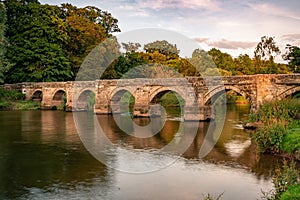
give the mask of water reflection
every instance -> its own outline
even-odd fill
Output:
[[[209,193],[218,194],[225,191],[224,199],[235,199],[244,198],[246,193],[252,199],[256,199],[259,195],[261,188],[268,189],[272,186],[270,177],[281,160],[270,156],[257,156],[255,145],[251,142],[249,133],[240,128],[240,121],[247,117],[248,109],[244,108],[229,107],[223,132],[213,150],[203,159],[199,159],[199,152],[209,125],[208,123],[201,123],[196,127],[197,131],[186,151],[177,160],[174,164],[157,172],[137,175],[118,172],[102,164],[92,157],[82,144],[76,129],[72,113],[67,113],[55,111],[0,112],[0,199],[152,199],[201,199],[203,194]],[[152,152],[163,148],[170,143],[179,143],[185,138],[190,141],[188,127],[193,129],[196,125],[192,123],[186,123],[185,127],[180,126],[183,122],[175,119],[166,121],[161,131],[152,137],[138,138],[127,134],[118,127],[112,116],[100,115],[96,117],[108,139],[113,144],[113,148],[105,149],[105,161],[111,166],[127,165],[132,167],[136,164],[152,165],[162,159],[173,159],[173,155],[166,154],[153,156]],[[147,124],[147,119],[135,119],[135,123],[140,125]],[[86,126],[92,126],[95,121],[86,117]],[[177,134],[182,131],[184,135]],[[96,116],[90,115],[92,119]]]

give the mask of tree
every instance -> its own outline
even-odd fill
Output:
[[[212,58],[206,51],[198,49],[195,49],[193,53],[192,54],[192,58],[189,58],[188,60],[198,72],[199,74],[204,75],[204,72],[209,68],[216,68],[216,66]]]
[[[5,36],[6,26],[6,12],[5,5],[2,3],[0,3],[0,84],[4,83],[4,75],[8,70],[10,66],[10,64],[8,60],[5,55],[6,51],[6,48],[8,44],[7,40]]]
[[[105,30],[105,34],[106,32],[107,36],[111,36],[109,35],[114,32],[119,32],[121,31],[118,26],[118,24],[117,26],[118,20],[116,18],[112,17],[111,13],[110,13],[106,11],[102,11],[101,13],[100,11],[100,18],[99,23]]]
[[[167,58],[167,60],[170,59],[178,58],[179,57],[179,53],[180,51],[178,50],[176,45],[171,44],[165,40],[161,40],[163,41],[157,41],[144,45],[144,50],[148,53],[153,53],[156,51],[161,54],[165,55]]]
[[[234,64],[233,59],[229,54],[221,52],[221,51],[215,48],[212,48],[208,53],[211,57],[218,69],[222,69],[223,74],[232,74],[228,72],[233,72],[231,73],[235,74],[234,68]]]
[[[7,74],[6,82],[27,82],[50,81],[59,81],[70,80],[72,77],[71,67],[67,57],[67,54],[64,48],[67,38],[66,39],[60,30],[63,23],[60,18],[61,14],[61,10],[56,6],[42,5],[38,3],[24,3],[16,1],[11,1],[6,4],[10,13],[8,22],[11,22],[10,27],[10,31],[8,31],[8,38],[11,45],[8,47],[7,56],[13,64]]]
[[[123,47],[126,51],[127,52],[136,52],[141,46],[141,44],[139,43],[127,42],[129,43],[121,43]]]
[[[286,47],[287,51],[283,56],[283,59],[287,61],[288,61],[288,65],[291,71],[295,73],[300,73],[300,48],[297,46],[293,46],[288,44]]]
[[[242,54],[235,58],[234,60],[235,68],[234,72],[235,71],[234,75],[251,75],[255,74],[254,62],[253,61],[247,54],[243,55]]]
[[[78,8],[70,4],[62,4],[61,8],[63,11],[63,19],[67,25],[67,34],[69,37],[69,41],[67,46],[69,57],[74,75],[76,75],[82,63],[85,58],[91,51],[95,47],[109,37],[110,37],[112,32],[121,32],[117,24],[118,20],[112,17],[111,14],[96,7],[90,6],[83,8]]]
[[[280,51],[278,46],[276,46],[276,42],[274,41],[274,37],[270,37],[265,36],[261,37],[261,40],[257,45],[254,52],[254,57],[256,73],[276,73],[276,69],[275,68],[276,66],[274,62],[274,58],[279,54],[280,54]]]

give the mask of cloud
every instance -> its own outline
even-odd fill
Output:
[[[247,49],[255,47],[256,43],[257,42],[252,42],[236,41],[232,41],[224,39],[222,39],[218,41],[212,41],[207,38],[195,38],[194,40],[200,43],[204,43],[211,47],[219,48],[224,49],[236,50],[239,49]]]
[[[293,45],[300,46],[300,34],[296,33],[294,34],[289,34],[283,35],[279,38],[281,39],[283,43]]]
[[[149,8],[158,10],[163,9],[177,8],[182,9],[182,8],[199,9],[199,8],[203,9],[212,10],[216,11],[221,9],[220,4],[220,3],[215,0],[143,0],[145,1],[140,1],[136,4],[140,7],[143,8]]]
[[[194,40],[200,43],[205,43],[209,41],[209,38],[194,38]]]
[[[295,11],[286,7],[281,6],[277,6],[273,4],[267,3],[259,3],[257,4],[248,4],[251,8],[263,14],[265,14],[273,16],[277,16],[281,17],[290,18],[296,20],[300,20],[300,13],[297,11]]]

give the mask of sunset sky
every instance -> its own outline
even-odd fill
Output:
[[[119,20],[119,26],[123,33],[129,31],[144,28],[161,28],[177,32],[197,41],[203,49],[208,50],[214,47],[229,53],[233,56],[248,53],[252,58],[254,49],[262,36],[274,36],[276,42],[280,47],[281,51],[285,53],[285,45],[288,44],[300,46],[300,0],[289,0],[285,1],[279,0],[201,0],[113,0],[106,1],[88,0],[83,1],[77,0],[71,0],[67,1],[59,0],[39,0],[44,4],[59,5],[66,2],[79,7],[90,5],[106,10]]]

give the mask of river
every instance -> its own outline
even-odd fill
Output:
[[[250,138],[251,133],[244,130],[241,125],[241,121],[246,119],[249,111],[246,107],[228,106],[224,128],[221,135],[213,149],[203,158],[199,158],[199,153],[209,122],[199,122],[195,137],[186,150],[180,155],[165,153],[157,154],[159,150],[175,139],[176,133],[183,122],[177,118],[171,118],[166,121],[162,130],[156,135],[146,138],[136,138],[125,133],[118,127],[113,117],[105,115],[97,115],[97,119],[112,145],[102,152],[105,160],[105,165],[92,156],[83,144],[82,139],[78,133],[78,127],[75,126],[73,113],[68,113],[60,111],[6,111],[0,112],[0,199],[114,199],[146,200],[155,199],[184,199],[199,200],[209,193],[215,197],[223,193],[222,198],[226,200],[257,199],[261,198],[261,190],[268,191],[273,187],[271,177],[280,161],[275,157],[264,155],[259,157]],[[148,170],[159,162],[168,164],[154,170]],[[139,168],[140,164],[146,167],[148,171],[141,171],[134,173],[135,167]],[[135,124],[148,124],[147,119],[135,119]],[[87,117],[91,114],[81,113],[80,115]]]

